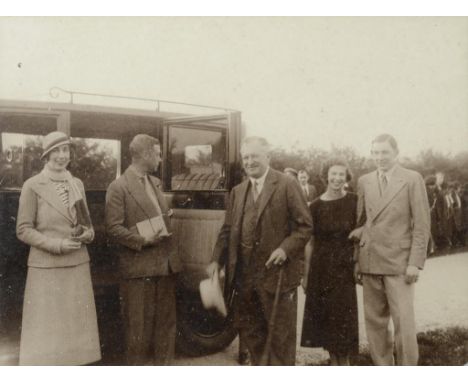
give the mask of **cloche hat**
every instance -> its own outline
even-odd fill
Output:
[[[54,131],[45,136],[43,140],[43,152],[41,156],[41,160],[42,159],[51,151],[57,147],[58,147],[65,144],[69,144],[71,143],[69,138],[65,133],[58,131]]]

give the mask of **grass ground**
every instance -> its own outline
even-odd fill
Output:
[[[417,334],[418,340],[420,356],[419,363],[420,366],[461,366],[468,363],[468,328],[455,327],[433,330]],[[363,347],[358,355],[351,358],[351,365],[356,366],[369,366],[373,365],[367,347]],[[324,366],[328,364],[328,360],[317,363],[310,363],[309,366]]]

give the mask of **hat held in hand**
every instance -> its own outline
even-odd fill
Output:
[[[199,286],[201,298],[202,303],[205,309],[216,309],[219,313],[225,317],[227,316],[227,312],[222,290],[220,284],[218,269],[217,271],[216,269],[211,278],[202,280]]]

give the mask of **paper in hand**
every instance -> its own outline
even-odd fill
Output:
[[[139,234],[146,238],[150,238],[156,234],[158,235],[158,237],[170,236],[165,223],[162,215],[159,215],[150,219],[144,220],[137,223],[136,226]]]

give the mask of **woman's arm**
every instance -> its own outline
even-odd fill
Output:
[[[22,189],[20,197],[17,221],[16,232],[18,239],[29,245],[54,254],[61,254],[62,239],[49,237],[36,230],[35,223],[37,217],[38,201],[37,194],[33,191],[28,182],[26,182]]]
[[[308,275],[310,270],[310,264],[313,251],[314,243],[314,236],[311,236],[310,240],[307,243],[304,250],[305,251],[304,256],[305,254],[304,269],[304,273],[302,281],[302,286],[305,294],[307,290]]]

